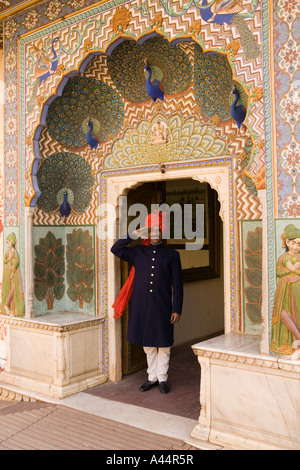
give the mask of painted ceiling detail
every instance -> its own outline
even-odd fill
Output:
[[[57,210],[63,200],[65,191],[68,195],[69,201],[76,212],[80,214],[86,210],[90,203],[92,195],[91,193],[94,182],[90,166],[85,159],[78,155],[73,153],[59,152],[51,155],[43,160],[40,165],[38,171],[37,176],[39,187],[41,191],[41,195],[38,200],[37,204],[39,208],[48,213]]]
[[[99,142],[104,141],[118,132],[122,126],[124,115],[124,108],[123,101],[117,91],[113,89],[103,82],[82,76],[77,76],[70,79],[64,89],[61,97],[57,97],[49,107],[46,121],[49,134],[57,141],[66,146],[64,147],[77,149],[87,144],[86,135],[88,131],[88,119],[92,121],[94,134]]]
[[[112,153],[105,158],[105,168],[127,167],[175,161],[185,161],[197,159],[205,157],[212,158],[225,155],[226,147],[225,140],[217,136],[211,126],[201,124],[195,117],[185,120],[178,115],[171,116],[167,121],[163,115],[156,117],[155,122],[161,121],[166,124],[169,131],[168,136],[168,140],[165,144],[155,145],[151,142],[151,136],[152,124],[148,121],[143,121],[138,125],[136,129],[130,129],[125,133],[124,137],[114,142]]]

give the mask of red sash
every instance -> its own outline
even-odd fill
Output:
[[[118,318],[122,316],[126,308],[131,296],[132,292],[135,273],[135,269],[133,265],[126,281],[112,306],[114,308],[115,312],[113,316],[113,318]],[[142,245],[146,245],[149,246],[151,242],[147,239],[142,242]]]

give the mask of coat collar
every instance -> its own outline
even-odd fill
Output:
[[[159,249],[159,248],[164,247],[164,246],[163,242],[158,243],[160,244],[152,244],[151,242],[149,246],[152,248],[156,248]]]

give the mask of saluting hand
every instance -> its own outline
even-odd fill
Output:
[[[148,238],[148,227],[143,227],[139,229],[137,229],[131,233],[137,238],[146,239]]]

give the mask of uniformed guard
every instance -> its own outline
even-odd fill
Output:
[[[165,230],[164,215],[159,212],[148,215],[144,227],[118,240],[111,249],[113,254],[123,260],[129,262],[132,266],[129,276],[113,306],[115,310],[114,318],[121,316],[130,298],[127,338],[129,343],[143,346],[147,358],[148,372],[148,380],[140,387],[140,391],[148,391],[154,386],[159,384],[160,393],[169,393],[169,386],[167,382],[171,347],[174,342],[174,324],[178,322],[181,316],[183,300],[183,292],[182,271],[179,253],[175,250],[164,246],[162,239]],[[132,247],[126,247],[130,242],[138,237],[144,239],[143,243]]]

